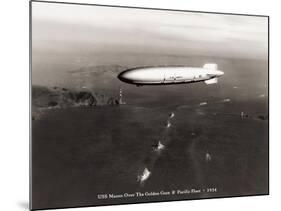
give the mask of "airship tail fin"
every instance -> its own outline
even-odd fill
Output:
[[[218,79],[217,78],[214,78],[204,81],[207,85],[212,84],[214,84],[218,82]]]
[[[215,70],[219,69],[217,67],[217,64],[213,63],[207,63],[205,64],[204,64],[203,68],[208,69]]]

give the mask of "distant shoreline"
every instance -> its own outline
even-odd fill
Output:
[[[94,94],[90,91],[81,90],[77,91],[61,87],[54,86],[53,88],[41,86],[32,86],[32,120],[40,119],[39,118],[45,111],[55,109],[60,109],[74,107],[72,108],[79,107],[92,107],[110,105],[119,105],[119,100],[115,97],[103,94]]]

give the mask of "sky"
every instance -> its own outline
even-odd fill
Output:
[[[95,6],[32,2],[32,63],[33,83],[46,83],[50,84],[58,78],[64,78],[66,73],[85,67],[107,65],[135,66],[156,65],[188,65],[189,59],[198,57],[252,60],[267,61],[268,41],[267,18],[263,17],[213,14],[204,13],[135,9]],[[196,64],[191,62],[190,67]]]

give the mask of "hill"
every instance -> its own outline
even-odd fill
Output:
[[[118,99],[115,97],[100,93],[92,93],[91,91],[79,90],[71,90],[66,88],[56,87],[48,88],[50,87],[36,86],[32,86],[32,119],[37,119],[44,110],[49,109],[59,108],[78,107],[88,107],[108,105],[118,105],[119,103]]]

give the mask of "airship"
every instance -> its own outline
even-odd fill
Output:
[[[222,76],[224,73],[223,71],[219,70],[217,64],[212,63],[208,63],[203,65],[203,67],[197,67],[175,66],[151,67],[139,67],[131,69],[126,70],[122,72],[118,75],[118,79],[126,83],[133,84],[138,86],[149,85],[166,85],[187,83],[204,82],[208,85],[210,84],[214,84],[218,82],[218,77]]]

